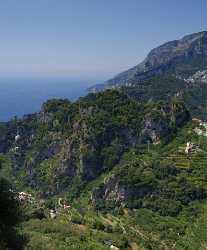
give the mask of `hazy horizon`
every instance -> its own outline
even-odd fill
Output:
[[[8,1],[0,3],[0,20],[1,24],[0,29],[1,34],[0,59],[0,77],[69,77],[81,79],[89,79],[94,77],[106,80],[142,61],[149,51],[155,47],[167,41],[178,39],[187,34],[198,32],[206,29],[207,18],[206,13],[207,2],[201,0],[195,1],[190,0],[176,1],[167,1],[159,0],[157,1],[147,0],[143,2],[132,0],[127,1],[121,0],[117,0],[111,1],[107,0],[103,2],[94,0],[86,1],[63,0],[59,1],[53,0],[44,0],[30,1],[22,0],[21,3],[12,1]]]
[[[64,78],[0,78],[0,98],[1,102],[0,109],[0,122],[8,121],[15,116],[21,117],[26,114],[37,112],[40,110],[41,106],[46,100],[54,98],[67,98],[71,101],[75,101],[79,97],[87,94],[86,88],[97,82],[93,79],[91,82],[89,79],[84,81],[72,79]]]
[[[178,39],[188,34],[206,30],[207,17],[206,12],[207,2],[188,0],[179,1],[179,9],[177,1],[147,0],[143,2],[132,0],[127,1],[121,0],[108,1],[84,0],[44,0],[30,1],[22,0],[21,3],[8,0],[0,4],[0,30],[1,34],[0,59],[0,121],[9,119],[15,115],[20,115],[37,111],[45,100],[56,97],[74,99],[84,94],[87,87],[103,82],[132,67],[139,63],[146,57],[150,50],[168,41]],[[185,18],[182,17],[185,12]]]

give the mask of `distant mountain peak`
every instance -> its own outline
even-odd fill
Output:
[[[180,41],[184,41],[183,42],[187,41],[191,41],[197,39],[199,39],[204,36],[207,36],[207,31],[200,31],[202,32],[195,33],[188,35],[184,36]]]
[[[176,40],[168,42],[151,50],[147,56],[144,61],[134,67],[119,74],[118,75],[102,84],[95,85],[90,88],[89,91],[97,91],[102,90],[107,88],[111,88],[119,86],[126,85],[131,81],[136,82],[150,78],[154,76],[161,75],[167,73],[170,69],[174,75],[178,73],[173,70],[175,65],[184,63],[188,63],[188,61],[196,60],[201,57],[207,61],[207,31],[203,31],[185,36],[179,40]],[[207,69],[207,62],[203,64]],[[185,72],[179,72],[182,73],[187,73]],[[195,70],[200,70],[199,68]],[[203,70],[204,68],[200,69]]]

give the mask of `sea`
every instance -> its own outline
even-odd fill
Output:
[[[93,84],[98,83],[93,79],[82,80],[63,78],[40,78],[21,78],[16,79],[12,78],[5,78],[0,80],[0,122],[4,122],[9,120],[16,116],[19,117],[23,116],[24,114],[28,114],[36,112],[40,110],[41,106],[46,100],[54,98],[67,98],[72,101],[74,101],[78,98],[87,94],[87,88]]]

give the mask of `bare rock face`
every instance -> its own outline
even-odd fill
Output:
[[[47,124],[51,122],[53,117],[52,113],[48,112],[45,107],[45,104],[43,104],[39,113],[37,113],[37,119],[38,119],[40,123],[44,123]]]
[[[118,178],[114,176],[110,176],[109,178],[105,179],[103,184],[99,187],[93,190],[91,199],[93,204],[96,205],[97,202],[101,199],[107,201],[113,201],[116,203],[121,204],[125,202],[123,201],[126,201],[129,194],[128,193],[126,189],[120,185],[119,180]]]
[[[139,137],[139,143],[147,143],[147,142],[155,144],[159,144],[162,138],[168,135],[169,131],[174,129],[173,128],[173,127],[176,129],[183,126],[185,122],[189,119],[189,114],[187,110],[186,109],[182,109],[182,105],[180,108],[176,103],[176,105],[172,105],[171,107],[168,106],[164,107],[159,111],[160,113],[158,114],[151,112],[146,113],[142,122],[141,123],[141,127]]]
[[[79,155],[79,162],[77,170],[77,174],[82,176],[84,179],[89,180],[96,178],[101,172],[103,167],[103,165],[97,154],[93,145],[85,145],[86,148],[90,155],[89,157],[86,152],[86,154],[85,154],[81,152]]]
[[[140,143],[146,143],[146,141],[152,142],[153,144],[157,144],[159,143],[162,136],[166,133],[167,129],[166,122],[165,122],[162,120],[157,121],[153,119],[151,115],[149,114],[148,113],[145,117],[144,121],[142,122],[140,136],[139,141],[140,139]]]
[[[156,48],[151,51],[145,60],[145,70],[149,70],[151,68],[157,67],[164,64],[168,64],[170,61],[175,60],[187,59],[194,56],[198,55],[202,55],[207,56],[207,32],[202,32],[194,34],[185,36],[181,40],[177,40],[169,42]]]
[[[130,200],[137,199],[141,199],[148,193],[152,192],[152,188],[151,186],[146,184],[140,185],[138,186],[140,187],[131,186],[127,186],[122,184],[118,176],[116,176],[112,175],[104,180],[104,181],[100,186],[96,188],[92,191],[91,200],[93,205],[96,206],[100,204],[98,203],[105,202],[112,202],[116,204],[117,205],[125,206]]]

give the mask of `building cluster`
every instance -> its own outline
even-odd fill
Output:
[[[185,149],[185,153],[188,154],[192,153],[192,152],[194,148],[194,144],[190,142],[187,142],[186,145]]]
[[[18,193],[18,197],[21,202],[30,202],[30,204],[33,200],[33,199],[32,195],[26,192],[22,192],[24,191]]]
[[[206,122],[202,122],[202,121],[196,118],[193,118],[192,121],[198,125],[198,126],[193,129],[194,132],[198,135],[202,136],[207,137],[207,124]]]
[[[62,209],[67,210],[71,208],[71,207],[70,205],[66,203],[65,199],[61,198],[59,198],[58,201],[58,208],[56,209],[51,209],[49,214],[51,219],[55,219],[56,218],[58,213],[57,210],[61,210]]]
[[[200,71],[200,70],[198,71],[193,75],[186,79],[183,80],[186,81],[188,83],[197,83],[195,82],[207,83],[207,70]]]

